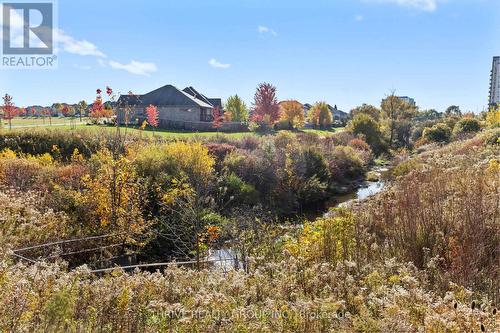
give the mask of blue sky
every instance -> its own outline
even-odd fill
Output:
[[[49,104],[58,101],[72,103],[84,99],[91,102],[96,88],[110,85],[115,91],[144,93],[166,84],[172,84],[182,88],[190,84],[210,97],[226,97],[238,93],[250,105],[257,83],[270,82],[277,86],[279,99],[293,99],[311,103],[324,100],[346,111],[363,103],[379,105],[380,99],[393,90],[398,94],[413,96],[421,108],[435,108],[441,111],[451,104],[458,104],[465,110],[480,112],[487,103],[489,79],[492,56],[500,54],[500,0],[318,0],[300,1],[264,0],[102,1],[58,0],[59,66],[54,70],[0,70],[0,93],[11,93],[16,105]]]

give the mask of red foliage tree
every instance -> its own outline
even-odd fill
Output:
[[[279,120],[280,116],[280,109],[276,95],[276,87],[271,84],[267,83],[261,83],[257,88],[254,98],[252,109],[252,121],[259,123],[266,123],[269,125],[273,125]]]
[[[96,120],[96,121],[100,119],[102,116],[104,112],[104,107],[102,102],[102,98],[99,96],[98,95],[92,105],[90,113],[90,117]]]
[[[158,126],[159,120],[159,116],[158,112],[157,107],[153,105],[149,105],[146,109],[147,121],[153,128],[156,128]]]
[[[62,113],[64,117],[68,117],[70,114],[70,109],[68,105],[66,104],[64,104],[61,110]]]
[[[110,87],[106,87],[106,93],[110,100],[106,103],[103,102],[102,94],[101,96],[102,90],[100,89],[96,89],[96,98],[94,101],[90,110],[90,116],[97,124],[101,118],[110,118],[114,116],[115,112],[113,108],[112,103],[114,100],[114,96],[112,95],[113,91]]]
[[[12,127],[12,120],[18,113],[18,109],[15,107],[11,96],[7,94],[4,95],[3,100],[4,103],[2,107],[3,111],[3,119],[4,119],[8,120],[10,130]]]
[[[52,112],[51,108],[43,108],[42,110],[42,114],[44,118],[44,124],[45,122],[45,117],[49,117],[49,122],[51,126],[51,120]]]
[[[224,117],[222,113],[219,108],[220,107],[217,107],[213,110],[212,115],[212,127],[218,130],[218,129],[222,127],[224,121]]]

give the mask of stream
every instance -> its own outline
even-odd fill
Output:
[[[373,167],[369,173],[373,174],[377,180],[372,181],[366,180],[361,183],[357,189],[349,193],[342,195],[338,195],[327,201],[325,205],[326,212],[323,213],[322,216],[327,217],[329,216],[329,211],[334,208],[339,207],[347,207],[354,203],[359,202],[365,199],[382,191],[385,187],[389,175],[390,169],[387,167]]]
[[[388,167],[374,167],[369,172],[372,176],[373,181],[366,180],[362,182],[356,190],[343,195],[337,195],[326,201],[324,206],[324,210],[319,210],[318,212],[308,216],[309,219],[313,219],[321,217],[330,217],[332,208],[341,207],[347,207],[353,204],[361,201],[380,192],[385,188],[390,170]],[[211,249],[208,256],[205,258],[208,260],[214,260],[214,268],[226,271],[234,268],[237,261],[239,259],[238,265],[241,269],[241,259],[233,249],[229,247],[224,247],[217,249]]]

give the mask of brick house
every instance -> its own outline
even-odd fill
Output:
[[[217,107],[222,110],[222,102],[220,98],[209,98],[202,94],[192,87],[187,87],[181,90],[172,85],[166,85],[143,95],[121,95],[117,102],[117,114],[119,123],[140,124],[147,118],[145,110],[147,106],[152,105],[157,106],[159,117],[159,127],[198,131],[208,131],[213,130],[212,123],[212,116],[213,110]],[[243,125],[236,123],[224,123],[222,130],[242,130]]]

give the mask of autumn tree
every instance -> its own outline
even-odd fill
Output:
[[[98,167],[96,174],[92,177],[87,177],[85,180],[84,199],[90,211],[96,222],[100,223],[100,228],[111,231],[119,235],[123,253],[127,244],[140,245],[142,233],[146,226],[146,222],[143,217],[141,211],[143,201],[140,195],[140,188],[137,181],[137,177],[131,161],[124,155],[116,157],[114,153],[107,150],[103,150],[96,153],[93,157],[93,161]]]
[[[389,136],[389,143],[390,147],[394,147],[397,139],[400,144],[404,145],[408,145],[410,136],[411,128],[410,120],[417,114],[417,108],[407,103],[393,92],[382,101],[381,106],[382,111],[388,124]]]
[[[492,127],[500,127],[500,106],[496,107],[492,107],[489,111],[486,116],[486,120],[489,126]]]
[[[224,120],[224,116],[221,112],[219,108],[220,107],[217,107],[213,109],[212,116],[212,127],[218,131],[223,125]]]
[[[309,111],[308,119],[312,126],[316,128],[324,128],[329,127],[332,123],[332,115],[330,111],[326,102],[316,102],[313,106]]]
[[[69,117],[71,114],[71,110],[72,108],[67,104],[63,104],[61,108],[61,112],[64,117]]]
[[[459,106],[455,105],[450,105],[445,111],[445,115],[448,116],[459,116],[459,118],[462,114],[462,113]]]
[[[295,100],[288,100],[280,103],[281,112],[281,121],[287,122],[294,128],[300,128],[304,126],[305,122],[304,110],[302,104]]]
[[[416,119],[420,121],[433,120],[439,119],[442,118],[443,114],[434,109],[429,109],[427,110],[419,111],[417,114],[417,115]]]
[[[77,107],[79,111],[79,113],[80,123],[82,120],[82,115],[85,111],[86,110],[88,105],[87,105],[86,101],[82,100],[83,101],[78,102]]]
[[[51,107],[57,111],[57,115],[60,115],[58,114],[63,113],[63,111],[65,104],[59,103],[54,103]]]
[[[70,117],[70,119],[71,129],[75,129],[76,127],[74,116],[75,114],[75,110],[73,106],[66,104],[64,104],[61,111],[62,111],[64,117]]]
[[[360,106],[356,107],[350,111],[351,118],[353,118],[358,115],[361,114],[365,114],[369,116],[370,116],[377,121],[379,121],[381,117],[381,110],[376,107],[372,105],[367,104],[363,104]]]
[[[108,97],[109,101],[105,103],[103,101],[102,92],[101,88],[96,90],[96,98],[91,108],[90,112],[90,116],[96,124],[103,118],[111,118],[115,115],[115,111],[113,108],[112,103],[114,102],[115,96],[113,95],[113,91],[110,87],[106,87],[106,94]]]
[[[225,111],[224,114],[226,122],[227,121],[243,122],[248,120],[248,110],[246,105],[243,101],[237,94],[228,98],[224,107]]]
[[[262,83],[258,85],[254,98],[252,109],[252,121],[265,126],[272,126],[279,120],[280,116],[280,109],[276,95],[276,87],[271,84],[267,83]]]
[[[8,120],[9,124],[9,129],[13,128],[12,127],[12,119],[16,116],[18,111],[13,102],[12,103],[12,98],[10,95],[6,94],[3,98],[3,104],[2,108],[3,112],[3,119],[4,119]]]
[[[101,92],[102,94],[102,89],[97,89],[96,92],[96,97],[92,105],[90,113],[90,117],[92,118],[95,123],[99,123],[100,119],[104,117],[105,112]]]
[[[385,147],[384,142],[384,137],[380,128],[380,124],[374,118],[369,115],[365,113],[359,113],[350,121],[347,127],[349,131],[355,135],[363,138],[370,146],[373,151],[377,154],[379,154],[384,151]]]
[[[149,105],[146,109],[147,121],[151,127],[152,126],[154,130],[158,125],[159,121],[159,116],[158,112],[157,107],[153,105]]]
[[[43,108],[41,112],[42,113],[43,121],[44,125],[45,123],[45,118],[48,117],[49,119],[49,123],[51,126],[51,120],[52,112],[51,108]]]

